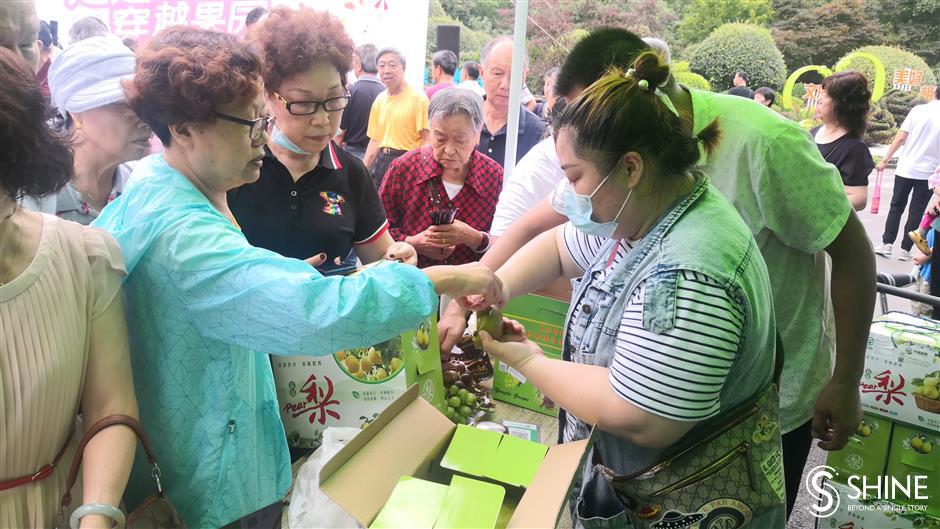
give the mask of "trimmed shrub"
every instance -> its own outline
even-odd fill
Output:
[[[680,83],[690,88],[705,90],[711,90],[711,85],[702,75],[687,71],[674,73],[675,79]]]
[[[874,104],[869,112],[868,121],[868,125],[864,140],[867,145],[883,144],[889,144],[893,139],[897,132],[896,122],[892,114],[879,104]]]
[[[747,72],[750,79],[748,85],[752,87],[768,86],[780,91],[786,78],[786,66],[782,55],[767,29],[747,23],[729,23],[721,26],[713,31],[710,36],[695,48],[689,57],[689,63],[692,71],[705,77],[715,90],[724,90],[730,87],[735,71],[741,70]]]
[[[918,91],[905,92],[897,90],[892,90],[887,93],[884,96],[878,103],[893,115],[895,122],[898,124],[902,123],[906,116],[914,106],[923,102],[918,96]]]
[[[895,69],[909,68],[924,71],[924,84],[937,84],[937,78],[935,74],[923,59],[916,55],[900,48],[888,46],[866,46],[849,53],[862,52],[872,54],[881,60],[884,66],[886,78],[886,90],[891,89],[891,83]],[[860,71],[868,78],[871,84],[874,80],[874,67],[870,61],[856,57],[849,63],[848,68]]]

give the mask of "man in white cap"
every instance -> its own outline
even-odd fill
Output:
[[[24,206],[86,225],[96,218],[101,210],[120,195],[131,168],[127,163],[141,158],[149,153],[150,130],[127,105],[122,81],[133,76],[135,65],[135,55],[116,37],[109,35],[88,38],[69,47],[54,60],[49,71],[49,81],[52,105],[58,109],[59,115],[57,121],[68,135],[72,136],[74,148],[74,177],[57,194],[37,200],[26,197]]]

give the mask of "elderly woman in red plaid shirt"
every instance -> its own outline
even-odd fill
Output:
[[[382,184],[380,195],[390,226],[390,233],[395,240],[410,243],[418,252],[418,267],[440,264],[461,264],[477,261],[490,245],[489,231],[502,185],[503,170],[500,165],[476,149],[483,123],[482,98],[472,91],[458,88],[439,92],[430,102],[429,113],[431,143],[402,155],[392,163]]]

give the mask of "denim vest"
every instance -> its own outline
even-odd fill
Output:
[[[645,281],[643,328],[655,333],[668,332],[675,324],[677,282],[682,270],[702,273],[723,285],[740,304],[744,315],[742,341],[721,393],[719,415],[695,426],[683,439],[696,436],[725,413],[753,397],[770,382],[774,363],[775,339],[774,313],[768,273],[752,235],[733,207],[701,174],[697,174],[697,183],[691,193],[680,199],[614,269],[604,276],[610,255],[617,249],[618,241],[612,240],[604,245],[591,268],[579,279],[574,280],[575,290],[567,318],[563,350],[565,359],[579,363],[609,367],[615,357],[615,347],[625,307],[635,289]],[[657,462],[669,448],[643,448],[607,432],[598,431],[592,454],[588,459],[573,499],[575,525],[579,527],[630,527],[623,508],[593,464],[598,457],[618,474],[629,474]],[[559,437],[565,442],[589,437],[591,427],[562,411],[559,417]]]

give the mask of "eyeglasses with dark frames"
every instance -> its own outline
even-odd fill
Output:
[[[351,96],[347,95],[331,98],[321,101],[288,101],[283,97],[279,93],[275,92],[275,96],[285,107],[290,114],[296,116],[306,116],[315,114],[321,107],[328,112],[336,112],[345,109],[348,105]]]
[[[254,142],[259,140],[265,132],[270,132],[275,122],[275,117],[271,116],[264,116],[254,120],[249,120],[217,112],[214,114],[219,118],[228,121],[244,125],[249,126],[249,138]]]

